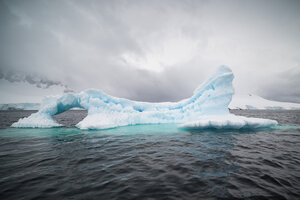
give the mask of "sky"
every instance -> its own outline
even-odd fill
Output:
[[[300,102],[300,0],[260,0],[242,1],[228,0],[224,1],[210,0],[118,0],[84,0],[35,0],[0,0],[0,103],[40,102],[44,96],[61,94],[65,92],[78,92],[91,88],[99,89],[111,95],[141,101],[157,102],[168,101],[177,101],[191,96],[194,89],[204,81],[221,65],[229,66],[235,75],[234,84],[236,94],[255,94],[271,100],[291,102]]]

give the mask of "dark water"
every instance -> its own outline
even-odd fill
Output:
[[[0,111],[0,199],[170,199],[300,199],[300,111],[231,111],[238,115],[262,117],[278,120],[281,125],[277,129],[256,131],[196,131],[190,132],[178,129],[173,125],[147,125],[131,126],[99,131],[84,131],[74,128],[74,125],[87,115],[85,111],[69,111],[57,116],[56,119],[67,127],[48,129],[24,129],[8,128],[12,122],[16,121],[21,117],[31,115],[31,111]]]

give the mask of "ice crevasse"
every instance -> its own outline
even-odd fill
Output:
[[[62,126],[53,119],[53,116],[75,107],[88,110],[88,115],[75,126],[81,129],[103,129],[112,128],[120,126],[143,124],[170,123],[176,123],[179,127],[188,128],[205,129],[209,128],[222,129],[262,128],[270,127],[278,124],[274,120],[237,116],[229,113],[228,106],[231,101],[234,90],[232,84],[234,76],[230,68],[222,65],[211,77],[196,89],[191,97],[178,102],[151,103],[134,101],[122,98],[113,97],[98,90],[88,90],[78,93],[66,93],[59,97],[49,97],[45,98],[38,112],[20,120],[12,124],[12,127],[23,127],[44,128],[57,127]]]

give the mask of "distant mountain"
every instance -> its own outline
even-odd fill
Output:
[[[229,106],[229,109],[235,109],[250,110],[254,109],[265,110],[300,110],[300,104],[294,103],[283,102],[271,101],[258,96],[256,95],[249,94],[245,95],[234,95],[231,102]],[[41,104],[37,103],[17,103],[15,104],[0,104],[0,110],[38,110]]]
[[[15,104],[0,104],[0,110],[38,110],[40,106],[40,104],[38,103],[17,103]]]
[[[234,95],[231,102],[229,106],[230,109],[239,109],[248,110],[252,109],[269,110],[299,110],[300,108],[300,104],[295,103],[281,102],[274,101],[268,100],[256,95],[248,94],[246,95]]]

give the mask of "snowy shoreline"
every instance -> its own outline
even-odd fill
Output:
[[[233,96],[232,100],[230,103],[228,107],[229,109],[248,110],[300,110],[300,104],[295,103],[283,102],[273,101],[265,99],[259,96],[250,94],[245,95],[241,95],[237,94]]]

